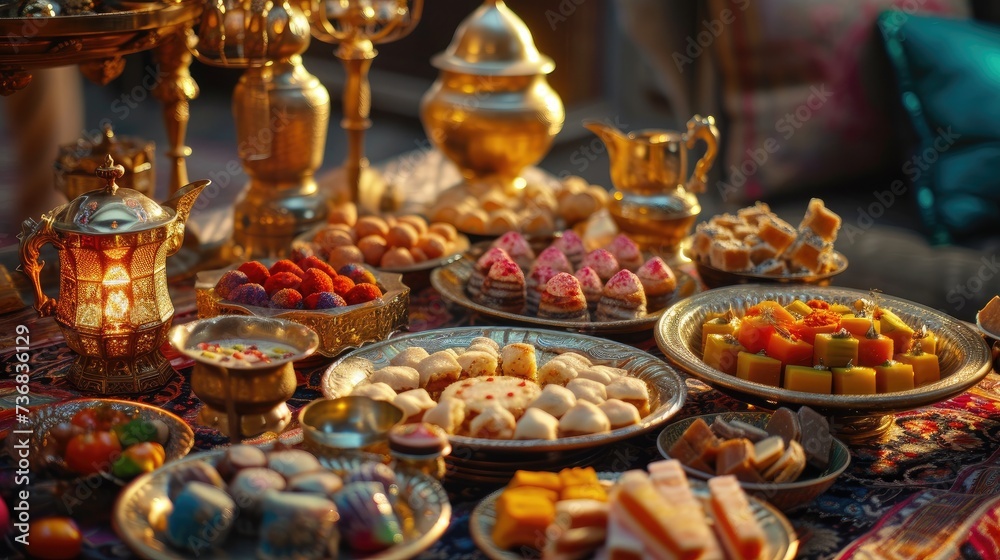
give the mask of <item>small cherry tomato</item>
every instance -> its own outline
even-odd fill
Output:
[[[88,430],[98,430],[105,431],[110,430],[112,426],[129,420],[129,418],[124,412],[114,409],[109,406],[97,406],[97,407],[80,410],[71,419],[72,424]]]
[[[65,460],[68,467],[75,472],[86,475],[103,471],[110,469],[112,461],[121,453],[121,445],[114,433],[105,431],[96,431],[78,435],[72,438],[67,445],[65,453]]]
[[[28,554],[34,558],[46,560],[66,560],[78,557],[82,548],[82,535],[77,525],[70,517],[50,517],[30,522],[29,530],[29,543],[27,547]]]

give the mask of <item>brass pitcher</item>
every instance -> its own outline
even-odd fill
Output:
[[[686,132],[659,130],[643,130],[627,133],[605,123],[596,121],[588,121],[583,124],[601,138],[607,147],[611,165],[610,174],[614,187],[609,209],[619,228],[628,234],[645,249],[675,253],[702,210],[695,194],[704,191],[708,173],[714,162],[718,151],[719,135],[714,118],[696,115],[688,121]],[[706,154],[697,162],[691,177],[687,176],[687,150],[692,149],[699,139],[707,144]]]
[[[29,218],[23,222],[19,250],[21,267],[33,285],[37,312],[42,316],[54,315],[68,346],[79,355],[69,370],[68,379],[80,390],[104,394],[139,393],[160,389],[174,374],[174,370],[158,350],[166,340],[174,312],[167,286],[166,257],[180,250],[189,213],[196,198],[210,182],[205,180],[192,183],[180,189],[162,206],[135,190],[118,186],[116,182],[125,172],[109,155],[95,173],[107,183],[103,189],[91,191],[43,215],[39,221]],[[47,296],[42,290],[40,273],[45,263],[38,260],[40,248],[49,242],[58,250],[60,291],[58,300]]]

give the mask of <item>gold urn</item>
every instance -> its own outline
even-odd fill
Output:
[[[107,154],[124,167],[125,173],[119,181],[121,187],[132,189],[150,198],[155,197],[155,143],[135,137],[116,136],[110,124],[105,124],[99,140],[92,140],[84,137],[71,144],[61,145],[54,167],[56,189],[66,195],[67,200],[73,200],[90,191],[101,189],[105,181],[96,175],[96,170],[103,165]]]
[[[467,182],[491,179],[518,186],[525,185],[520,176],[523,169],[540,161],[549,150],[553,139],[563,126],[565,115],[561,99],[545,78],[555,67],[552,59],[539,53],[525,23],[500,0],[487,0],[459,26],[449,47],[432,58],[432,64],[441,71],[439,77],[422,99],[421,116],[426,133],[435,146],[459,167]]]

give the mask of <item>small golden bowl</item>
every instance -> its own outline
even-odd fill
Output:
[[[310,403],[299,411],[299,420],[306,446],[312,450],[322,454],[331,452],[335,453],[360,450],[385,442],[388,437],[388,432],[402,420],[403,416],[402,410],[388,401],[382,401],[360,396],[347,396],[334,399],[319,399]]]

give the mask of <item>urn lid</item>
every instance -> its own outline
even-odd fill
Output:
[[[437,69],[465,74],[501,76],[516,76],[548,74],[556,67],[551,58],[540,53],[526,24],[500,0],[487,0],[459,25],[451,42],[445,51],[434,56],[431,61]]]
[[[122,177],[125,171],[123,166],[114,163],[112,156],[108,153],[102,166],[96,169],[95,174],[106,182],[106,187],[84,193],[72,201],[56,217],[53,225],[57,230],[88,234],[121,234],[151,229],[167,224],[175,218],[175,211],[171,208],[165,208],[136,190],[117,186],[116,180]]]

